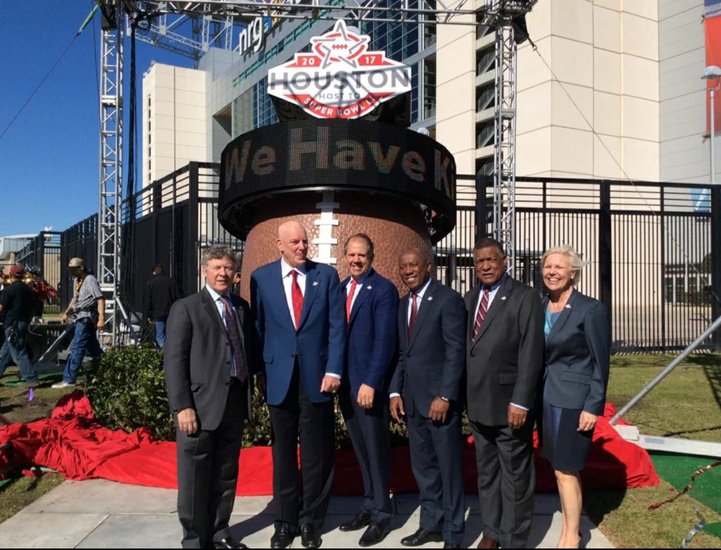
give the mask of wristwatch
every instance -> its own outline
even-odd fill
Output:
[[[448,398],[444,396],[439,396],[439,398],[443,401],[447,403],[450,403],[451,400]]]

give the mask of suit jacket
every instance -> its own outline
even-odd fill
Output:
[[[146,316],[152,319],[161,319],[168,316],[170,308],[175,301],[179,298],[178,290],[175,281],[163,273],[152,276],[146,285],[144,295],[144,307]]]
[[[606,310],[602,303],[579,292],[575,289],[546,338],[545,357],[546,364],[544,396],[553,406],[583,410],[598,415],[603,415],[610,363],[610,339]],[[548,302],[546,297],[543,302],[544,310]]]
[[[289,388],[296,360],[298,361],[300,380],[306,396],[314,403],[326,402],[333,397],[321,393],[320,388],[323,377],[327,372],[342,376],[346,342],[345,302],[336,270],[331,267],[308,260],[305,265],[306,278],[303,305],[299,327],[296,332],[287,303],[282,281],[281,261],[277,260],[255,270],[251,277],[251,301],[256,320],[256,329],[262,351],[265,374],[267,382],[267,404],[280,405],[285,398]]]
[[[397,333],[396,328],[398,312],[398,292],[395,286],[387,279],[381,276],[371,268],[366,276],[354,302],[348,324],[347,349],[346,358],[347,374],[354,399],[361,384],[365,384],[379,391],[386,391],[392,369],[397,358]],[[341,283],[341,289],[345,289],[350,280],[350,276]]]
[[[175,302],[171,308],[167,323],[167,333],[164,351],[164,366],[171,410],[176,411],[188,408],[195,408],[199,420],[201,430],[213,430],[218,427],[224,412],[229,388],[231,351],[230,341],[222,319],[208,290],[204,287],[200,292]],[[255,337],[248,303],[238,296],[230,295],[241,326],[240,332],[247,360],[249,381],[255,367]],[[248,419],[251,411],[251,383],[248,387]]]
[[[398,313],[399,359],[390,387],[390,393],[399,393],[403,396],[406,413],[412,415],[417,411],[427,417],[431,403],[436,396],[442,396],[452,400],[452,407],[458,410],[458,401],[461,396],[461,386],[464,370],[465,350],[464,329],[466,321],[466,313],[462,297],[455,291],[432,279],[419,306],[413,332],[409,339],[407,333],[410,292],[401,299]]]
[[[536,391],[542,374],[544,337],[543,330],[543,316],[540,296],[536,290],[505,275],[489,308],[476,341],[471,339],[481,285],[476,286],[465,295],[465,302],[469,313],[466,331],[467,345],[467,408],[469,417],[472,421],[489,426],[506,426],[508,421],[508,404],[513,403],[529,409],[534,408]]]

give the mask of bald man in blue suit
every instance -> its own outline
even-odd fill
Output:
[[[299,532],[304,548],[318,548],[322,542],[320,534],[327,510],[334,471],[334,420],[333,397],[339,388],[343,372],[346,338],[346,325],[343,296],[336,269],[307,259],[308,239],[305,229],[296,221],[288,221],[279,226],[277,244],[282,258],[255,270],[251,278],[251,301],[262,351],[269,409],[273,433],[273,494],[276,505],[275,532],[271,539],[271,548],[287,548]],[[300,437],[301,464],[298,472],[297,445]]]

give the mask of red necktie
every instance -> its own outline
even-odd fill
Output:
[[[298,271],[292,270],[292,277],[291,294],[295,327],[298,330],[300,322],[303,303],[303,295],[297,280]]]
[[[408,326],[408,331],[407,340],[410,341],[413,329],[415,324],[417,313],[417,293],[411,293],[412,301],[411,305],[411,309]]]
[[[351,311],[353,299],[356,289],[358,283],[354,278],[351,283],[350,289],[346,301],[346,311],[347,321],[349,322]]]
[[[489,294],[489,289],[485,287],[478,309],[473,328],[472,341],[475,341],[479,333],[486,315],[488,306]]]

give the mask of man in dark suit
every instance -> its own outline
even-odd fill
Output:
[[[166,336],[166,325],[171,305],[179,298],[177,287],[174,280],[169,277],[163,272],[163,268],[160,264],[156,264],[153,269],[151,278],[146,285],[144,295],[144,305],[146,316],[150,321],[154,323],[156,341],[158,348],[163,349]]]
[[[397,358],[397,338],[398,292],[395,286],[371,267],[374,256],[374,244],[367,235],[360,233],[350,237],[344,245],[344,256],[351,275],[340,284],[346,292],[346,315],[348,323],[346,369],[339,396],[340,405],[363,478],[364,496],[360,511],[349,521],[340,525],[340,531],[352,531],[367,527],[359,541],[359,546],[366,547],[380,543],[388,534],[392,511],[389,496],[390,452],[388,395],[387,388],[391,372]]]
[[[343,295],[336,269],[307,259],[308,241],[306,231],[298,222],[288,221],[279,226],[277,242],[281,258],[254,271],[251,278],[251,302],[256,318],[256,328],[262,348],[269,410],[273,432],[273,491],[276,510],[275,532],[271,539],[271,548],[287,548],[299,530],[304,548],[318,548],[322,542],[320,531],[327,511],[334,470],[334,418],[333,395],[340,387],[345,353],[346,329]],[[300,436],[301,468],[298,472],[297,445]]]
[[[254,336],[248,303],[229,292],[236,265],[234,252],[229,248],[215,247],[204,252],[202,270],[207,285],[198,293],[175,302],[170,310],[164,361],[170,405],[176,416],[178,473],[178,514],[183,530],[183,548],[245,548],[243,544],[230,536],[229,521],[233,506],[238,474],[238,463],[244,423],[250,416],[251,406],[249,377],[254,369]]]
[[[467,410],[475,442],[481,515],[483,524],[483,535],[478,548],[510,547],[521,548],[526,546],[532,518],[535,481],[532,442],[533,423],[531,413],[543,365],[543,317],[539,292],[511,278],[506,272],[506,257],[501,242],[488,238],[481,240],[475,245],[473,253],[475,274],[480,284],[466,294],[465,301],[469,316],[467,331]]]
[[[420,528],[400,541],[405,546],[418,546],[430,541],[444,541],[447,548],[457,548],[461,545],[465,529],[461,425],[462,378],[464,372],[465,350],[464,336],[466,313],[462,297],[456,292],[440,284],[430,277],[433,266],[430,250],[409,249],[399,257],[400,276],[410,292],[401,299],[398,316],[399,358],[390,387],[390,412],[395,421],[407,420],[412,468],[419,489],[421,505]]]

